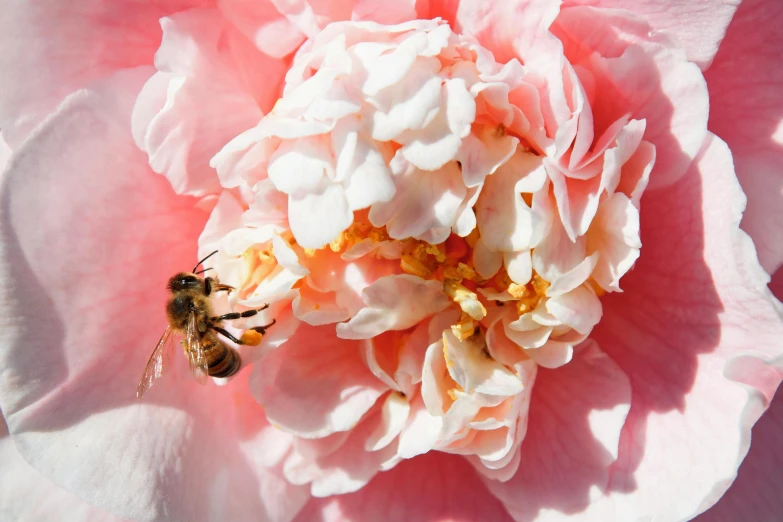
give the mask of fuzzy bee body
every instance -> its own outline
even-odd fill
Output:
[[[230,286],[221,284],[214,278],[201,276],[195,271],[198,266],[215,252],[197,264],[192,272],[181,272],[169,279],[168,286],[171,296],[166,307],[168,324],[149,360],[137,389],[137,399],[141,397],[163,373],[168,355],[172,332],[184,335],[182,344],[189,363],[191,373],[202,384],[206,383],[208,376],[217,377],[229,377],[237,373],[241,367],[241,359],[238,352],[218,338],[219,334],[238,344],[257,345],[260,341],[263,334],[275,321],[262,327],[255,327],[245,331],[241,337],[237,338],[220,326],[222,321],[251,317],[269,306],[217,316],[213,315],[210,295],[216,292],[235,290]]]

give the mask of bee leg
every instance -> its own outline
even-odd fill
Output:
[[[260,311],[265,310],[269,305],[267,304],[262,307],[258,309],[249,310],[242,312],[238,312],[230,313],[210,318],[214,322],[221,322],[227,320],[233,320],[243,318],[251,317],[255,315]]]
[[[235,288],[229,285],[222,284],[218,283],[214,283],[213,290],[215,292],[225,291],[227,292],[231,292],[236,289]]]
[[[239,339],[234,336],[229,332],[222,328],[214,326],[212,328],[219,333],[239,345],[244,345],[255,346],[260,344],[265,328],[268,328],[272,324],[261,327],[257,327],[246,330]]]
[[[266,325],[258,327],[254,327],[250,329],[253,330],[262,334],[265,334],[267,329],[274,325],[276,323],[276,319],[273,319],[272,322]]]
[[[232,335],[231,333],[224,329],[216,326],[211,327],[216,331],[230,340],[237,344],[244,344],[241,340]]]

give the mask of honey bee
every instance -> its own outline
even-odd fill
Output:
[[[188,360],[191,373],[199,383],[206,384],[208,376],[217,377],[228,377],[238,372],[241,366],[241,360],[237,351],[220,340],[216,335],[219,334],[239,345],[257,345],[268,328],[275,324],[274,320],[268,325],[248,329],[238,339],[219,325],[224,321],[251,317],[269,307],[268,303],[260,308],[214,316],[212,310],[210,295],[221,291],[230,292],[235,289],[231,286],[219,283],[215,278],[200,276],[209,269],[195,271],[199,266],[217,252],[216,250],[197,263],[191,272],[181,272],[170,278],[167,285],[171,295],[166,307],[168,324],[148,361],[137,389],[137,399],[141,399],[143,395],[165,371],[173,333],[184,334],[183,347]]]

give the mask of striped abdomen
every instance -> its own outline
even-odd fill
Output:
[[[222,342],[216,338],[211,336],[206,336],[202,342],[208,365],[208,375],[214,377],[228,377],[233,375],[238,372],[241,366],[241,360],[237,351]],[[214,339],[214,344],[209,341]]]

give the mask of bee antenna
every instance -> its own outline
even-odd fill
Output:
[[[212,268],[206,268],[204,269],[193,273],[197,275],[203,274],[205,271],[212,270]]]
[[[215,250],[217,251],[214,251],[198,262],[193,269],[192,272],[195,272],[199,265],[200,265],[208,259],[217,253],[219,251]]]

